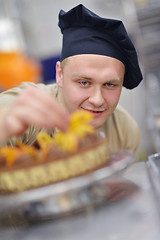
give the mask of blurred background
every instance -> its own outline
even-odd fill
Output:
[[[73,0],[62,0],[58,1],[54,0],[0,0],[0,92],[18,85],[23,81],[43,82],[47,84],[55,81],[55,64],[60,54],[62,37],[59,29],[57,25],[58,19],[58,14],[61,8],[66,11],[80,3],[84,4],[88,8],[103,17],[121,19],[124,23],[137,49],[142,71],[144,76],[144,80],[137,89],[131,90],[123,89],[120,101],[121,105],[125,107],[135,119],[137,121],[141,131],[140,154],[140,160],[145,160],[146,156],[156,152],[160,152],[160,60],[160,0],[87,0],[83,1]]]

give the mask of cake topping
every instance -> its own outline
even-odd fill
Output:
[[[12,165],[15,161],[17,159],[22,155],[25,154],[29,156],[33,156],[34,158],[36,151],[36,150],[33,146],[29,146],[24,144],[20,142],[17,142],[17,147],[6,146],[1,148],[0,149],[0,155],[1,155],[5,158],[7,166],[12,166]]]
[[[39,160],[41,159],[45,159],[45,157],[48,153],[51,145],[53,145],[63,151],[68,152],[73,152],[77,150],[79,146],[79,139],[83,138],[89,133],[95,132],[94,131],[94,129],[90,122],[93,118],[92,114],[89,112],[83,110],[79,110],[71,114],[70,122],[68,128],[66,132],[59,131],[55,132],[54,136],[52,137],[47,134],[43,132],[41,132],[37,135],[36,140],[40,148],[39,151]],[[21,156],[25,154],[26,155],[30,157],[36,158],[37,149],[33,146],[29,146],[21,142],[17,142],[16,147],[7,146],[0,148],[0,155],[5,158],[6,164],[8,166],[12,166],[15,161]]]
[[[83,110],[79,110],[73,113],[72,113],[67,131],[65,132],[59,131],[55,132],[55,133],[53,138],[51,137],[47,134],[43,132],[40,132],[37,136],[37,141],[39,145],[42,149],[47,146],[51,144],[55,144],[57,146],[62,150],[72,152],[77,150],[79,145],[79,140],[80,138],[84,138],[88,133],[90,133],[94,132],[94,129],[90,122],[93,118],[93,115],[89,112]]]
[[[106,165],[109,159],[109,154],[106,140],[100,136],[97,132],[96,133],[90,123],[92,119],[92,114],[84,111],[78,111],[72,114],[68,128],[66,132],[59,131],[54,133],[54,136],[41,132],[37,135],[37,140],[34,146],[29,146],[20,142],[19,141],[15,147],[8,146],[0,149],[0,193],[13,193],[20,192],[31,189],[62,181],[86,174]]]
[[[58,146],[63,150],[68,151],[76,151],[78,147],[79,138],[83,138],[89,133],[90,133],[94,132],[94,128],[90,123],[90,122],[93,118],[93,115],[89,112],[83,110],[79,110],[79,111],[74,112],[71,116],[70,122],[68,128],[69,129],[65,132],[63,132],[59,131],[55,133],[53,141]]]

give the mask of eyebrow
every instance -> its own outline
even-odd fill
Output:
[[[94,81],[94,79],[90,77],[87,77],[87,76],[76,73],[72,76],[74,77],[77,77],[88,80],[93,81]],[[120,83],[124,80],[121,78],[113,78],[115,79],[110,79],[106,80],[106,83],[110,83],[115,82]]]
[[[75,73],[74,75],[73,73],[73,77],[77,77],[82,78],[88,80],[93,80],[93,78],[87,77],[87,76]]]
[[[112,82],[122,82],[124,80],[121,78],[117,78],[108,80],[106,81],[111,83]]]

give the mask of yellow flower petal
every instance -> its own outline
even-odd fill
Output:
[[[73,113],[72,112],[70,123],[70,127],[71,127],[78,124],[78,125],[83,124],[87,124],[93,119],[93,115],[89,112],[83,110],[79,110],[77,111]]]
[[[52,143],[53,141],[53,139],[47,134],[43,132],[39,132],[37,135],[37,139],[36,137],[38,144],[39,144],[41,148],[43,148]]]
[[[69,132],[74,132],[75,134],[78,133],[78,136],[85,136],[88,132],[94,132],[93,131],[94,128],[92,127],[91,126],[89,122],[93,119],[93,115],[89,112],[81,110],[79,110],[72,114],[71,119],[69,126]],[[81,134],[79,134],[81,130],[79,129],[83,129],[83,133]],[[92,131],[91,131],[91,127],[92,129]],[[88,131],[87,129],[88,127]],[[86,131],[86,134],[85,133]]]
[[[54,138],[54,143],[58,146],[63,150],[68,151],[73,151],[77,150],[78,146],[78,140],[75,134],[69,133],[70,132],[65,133],[61,132],[56,132]]]
[[[44,133],[40,132],[37,136],[37,140],[41,148],[44,148],[50,144],[53,143],[58,146],[63,150],[68,151],[73,151],[77,150],[79,141],[78,139],[81,138],[85,137],[87,133],[90,133],[94,131],[94,130],[93,126],[90,125],[90,121],[93,119],[93,115],[89,112],[82,110],[80,110],[73,113],[72,113],[69,125],[67,132],[63,132],[59,131],[60,132],[55,132],[54,137],[55,138],[52,138],[48,135]]]
[[[78,127],[74,129],[74,134],[76,134],[76,136],[81,138],[85,137],[88,133],[90,133],[94,132],[94,130],[93,126],[89,125],[82,125],[78,126]]]

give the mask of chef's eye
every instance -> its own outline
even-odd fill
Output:
[[[104,84],[108,87],[112,87],[116,85],[111,83],[109,83]]]
[[[80,84],[83,86],[88,86],[90,84],[86,81],[80,81]]]

